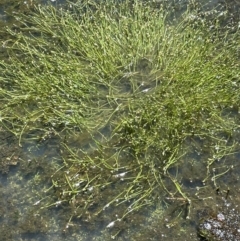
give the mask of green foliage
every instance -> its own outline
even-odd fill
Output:
[[[53,175],[53,187],[57,189],[61,202],[72,203],[74,208],[72,215],[84,216],[91,209],[95,217],[109,206],[119,207],[119,220],[123,220],[128,214],[154,202],[162,195],[178,195],[189,204],[191,200],[182,188],[178,179],[169,173],[169,168],[177,166],[179,161],[187,151],[186,142],[191,138],[206,138],[212,146],[221,144],[222,151],[218,152],[220,158],[234,151],[234,143],[227,143],[238,125],[235,116],[228,116],[228,110],[238,111],[240,91],[239,70],[239,32],[230,33],[227,28],[220,28],[218,21],[210,23],[202,19],[193,23],[188,12],[177,25],[166,20],[168,15],[163,9],[155,8],[149,4],[138,1],[91,3],[84,1],[66,10],[49,7],[40,7],[30,16],[21,16],[22,27],[16,31],[8,29],[13,38],[9,44],[9,59],[0,62],[0,73],[1,123],[21,138],[26,133],[40,129],[46,134],[52,131],[60,135],[60,131],[64,132],[63,145],[64,166]],[[82,146],[83,138],[74,139],[72,135],[83,136],[93,145],[86,150]],[[207,172],[210,165],[214,162],[214,158],[204,163]],[[108,128],[111,133],[106,135],[103,128]],[[215,24],[213,29],[209,24]]]

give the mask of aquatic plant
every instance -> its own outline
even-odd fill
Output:
[[[39,7],[29,16],[20,16],[21,27],[17,29],[6,29],[12,37],[7,43],[9,54],[8,59],[0,62],[0,71],[1,125],[19,136],[19,144],[31,132],[41,130],[43,136],[37,137],[41,143],[54,135],[59,135],[62,139],[62,149],[63,166],[52,175],[53,188],[56,192],[56,202],[44,205],[47,207],[70,203],[72,210],[69,214],[69,224],[74,216],[89,222],[101,215],[116,218],[109,220],[108,228],[119,226],[116,235],[121,229],[122,222],[130,214],[167,197],[182,201],[188,210],[186,216],[190,218],[190,206],[192,199],[181,184],[176,171],[174,176],[169,170],[177,170],[188,150],[187,143],[199,139],[209,143],[208,158],[203,163],[206,180],[208,179],[211,165],[217,160],[229,155],[235,151],[235,143],[230,139],[238,126],[237,117],[228,113],[238,113],[240,92],[239,71],[239,31],[222,28],[217,18],[210,22],[200,16],[192,22],[193,13],[183,14],[178,24],[168,21],[168,12],[149,3],[140,1],[105,1],[101,3],[83,1],[72,5],[68,10],[49,7]]]

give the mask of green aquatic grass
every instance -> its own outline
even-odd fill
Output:
[[[51,7],[37,9],[37,13],[23,19],[23,27],[18,31],[8,30],[16,41],[9,43],[9,59],[1,64],[1,80],[2,84],[1,91],[3,98],[7,102],[1,112],[6,114],[4,119],[12,123],[20,122],[20,126],[16,125],[16,134],[24,126],[31,128],[36,121],[52,126],[67,125],[93,129],[104,126],[123,99],[132,93],[125,93],[125,89],[129,87],[129,92],[135,92],[137,87],[136,80],[132,81],[130,77],[138,74],[136,68],[137,62],[154,51],[153,47],[159,37],[155,33],[156,29],[160,34],[164,29],[164,17],[162,12],[156,11],[148,7],[141,10],[139,2],[135,3],[137,12],[127,11],[128,3],[117,6],[110,2],[105,5],[97,6],[79,5],[76,11],[57,10]],[[136,18],[144,18],[146,22],[143,26]],[[155,21],[149,21],[147,16],[154,16]],[[14,113],[8,113],[14,108]],[[156,19],[161,20],[156,23]],[[130,18],[131,13],[134,17]]]
[[[58,9],[49,6],[36,8],[36,12],[29,16],[20,16],[22,27],[16,30],[6,29],[12,37],[8,42],[9,58],[0,62],[0,72],[1,124],[18,136],[20,144],[23,137],[40,129],[44,135],[36,138],[41,142],[55,134],[62,137],[62,147],[63,166],[52,175],[53,187],[58,193],[56,203],[49,203],[44,206],[48,207],[61,203],[70,204],[72,208],[69,220],[76,216],[85,220],[95,220],[97,216],[106,215],[104,211],[109,208],[108,215],[116,218],[112,222],[120,225],[129,215],[166,197],[183,201],[186,205],[188,218],[190,214],[192,198],[181,184],[181,178],[172,174],[170,170],[180,168],[179,164],[188,152],[187,142],[199,138],[210,144],[208,150],[208,159],[204,161],[206,177],[205,183],[211,176],[211,166],[215,161],[233,153],[235,149],[235,143],[231,140],[233,133],[239,126],[237,116],[240,92],[239,69],[239,31],[221,27],[218,18],[211,22],[203,18],[192,19],[196,12],[184,13],[177,23],[172,23],[167,19],[171,13],[141,1],[108,2],[96,3],[85,1],[73,5],[68,10]],[[220,174],[214,174],[214,186],[218,177],[225,174],[224,169]],[[89,140],[88,147],[84,147],[85,140]]]

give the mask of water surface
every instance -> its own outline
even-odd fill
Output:
[[[1,161],[0,186],[0,230],[1,240],[45,240],[67,240],[71,241],[110,240],[115,236],[115,240],[161,240],[172,241],[176,240],[195,241],[200,240],[197,234],[197,228],[202,214],[209,206],[215,212],[225,204],[223,200],[227,198],[232,207],[238,210],[240,183],[239,177],[240,171],[239,159],[240,151],[230,156],[224,157],[214,162],[207,171],[204,161],[212,157],[210,150],[211,143],[206,139],[189,138],[184,144],[190,148],[187,156],[179,162],[178,166],[170,169],[170,173],[178,179],[183,189],[189,196],[194,197],[190,206],[182,199],[173,198],[169,195],[164,194],[166,198],[162,199],[162,193],[156,193],[159,197],[159,202],[154,203],[151,207],[129,217],[124,223],[118,222],[118,217],[112,219],[114,212],[110,207],[105,209],[100,219],[95,222],[94,213],[94,206],[91,212],[85,214],[84,219],[72,218],[72,208],[69,203],[59,202],[57,189],[52,180],[53,173],[62,168],[64,159],[59,137],[53,135],[48,138],[41,138],[41,133],[35,132],[26,134],[20,146],[18,140],[9,132],[1,127],[0,132],[0,157]],[[0,4],[0,19],[2,25],[14,25],[14,19],[3,11],[7,10],[10,14],[16,11],[28,11],[31,1],[5,1]],[[88,150],[91,145],[89,136],[81,133],[68,137],[68,142]],[[218,1],[208,1],[205,9],[209,10],[217,6]],[[231,141],[240,142],[240,130],[236,129]],[[124,184],[124,179],[111,186],[112,189],[117,188]],[[65,1],[56,1],[48,2],[57,6]],[[232,115],[239,119],[239,113],[232,111]],[[237,4],[232,8],[233,13],[237,12]],[[7,41],[7,36],[2,36],[2,42]],[[174,185],[169,181],[169,189]],[[226,197],[227,190],[231,190]],[[236,150],[240,148],[238,143]],[[42,4],[47,2],[41,0]]]

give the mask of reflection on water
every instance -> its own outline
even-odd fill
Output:
[[[190,138],[185,143],[189,151],[187,157],[180,161],[177,166],[169,170],[170,174],[177,178],[183,189],[189,196],[194,197],[190,206],[184,199],[172,197],[169,193],[163,200],[162,193],[157,193],[160,202],[155,203],[150,208],[139,213],[135,213],[123,223],[119,222],[117,214],[115,219],[111,220],[108,215],[114,213],[110,206],[105,208],[101,221],[93,222],[94,206],[90,211],[85,213],[84,219],[71,218],[72,206],[63,201],[59,201],[57,185],[52,183],[52,174],[63,168],[63,158],[58,136],[53,135],[45,139],[34,139],[35,135],[40,133],[28,133],[20,149],[17,141],[11,134],[1,129],[0,142],[0,165],[1,169],[0,180],[0,239],[4,241],[11,240],[80,240],[86,241],[95,240],[111,240],[117,232],[116,240],[149,240],[149,236],[153,240],[199,240],[196,230],[200,219],[205,218],[209,222],[215,217],[225,204],[224,200],[227,199],[233,209],[238,210],[240,183],[239,177],[240,169],[239,163],[240,153],[238,152],[231,156],[220,158],[206,169],[206,161],[213,158],[213,153],[209,153],[210,142],[204,139]],[[69,137],[68,142],[72,145],[77,142],[81,142],[81,148],[86,151],[93,147],[93,143],[89,143],[90,137],[87,133]],[[236,129],[231,141],[240,142],[240,131]],[[8,20],[1,7],[0,12],[1,21]],[[120,187],[123,183],[108,187],[112,189]],[[173,184],[170,182],[166,184],[170,191]],[[57,0],[52,4],[59,4],[65,2]],[[211,211],[207,211],[211,218],[205,214],[209,207]],[[94,137],[99,141],[102,135]],[[219,147],[215,146],[216,153]],[[110,130],[102,130],[107,133]],[[27,3],[19,2],[23,5]],[[229,194],[225,193],[230,190]]]
[[[182,197],[177,198],[167,194],[163,200],[159,192],[159,201],[146,210],[131,214],[126,223],[120,223],[116,213],[116,220],[111,220],[109,215],[114,213],[114,209],[107,207],[104,211],[100,222],[91,217],[94,213],[94,206],[83,219],[71,218],[71,205],[57,199],[57,189],[52,186],[52,173],[62,168],[62,161],[61,150],[58,137],[53,137],[40,143],[33,140],[24,142],[20,150],[16,139],[7,132],[1,131],[1,167],[0,184],[0,226],[1,240],[84,240],[108,240],[121,230],[117,240],[148,240],[148,236],[155,240],[199,240],[197,229],[200,220],[204,218],[210,222],[218,212],[223,212],[231,221],[232,210],[239,211],[239,198],[240,184],[239,175],[240,171],[239,158],[239,152],[231,156],[223,158],[213,163],[209,169],[209,178],[206,179],[207,173],[205,161],[211,157],[207,149],[210,144],[205,140],[191,138],[185,143],[189,148],[189,155],[179,162],[178,166],[170,170],[171,174],[177,178],[182,185],[182,189],[192,197],[191,207]],[[230,205],[229,214],[223,211],[226,197]],[[240,136],[240,130],[236,130],[234,140],[239,142]],[[117,183],[109,188],[117,188]],[[173,184],[169,183],[169,191]],[[227,189],[231,192],[226,193]],[[76,140],[72,139],[75,144]]]

